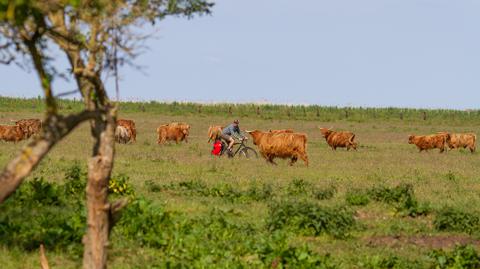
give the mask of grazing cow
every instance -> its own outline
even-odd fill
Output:
[[[414,144],[418,147],[419,151],[420,152],[424,150],[426,151],[437,148],[440,150],[440,153],[443,153],[445,149],[445,145],[448,135],[449,134],[444,133],[440,133],[438,134],[428,135],[422,136],[410,135],[409,138],[409,144]]]
[[[355,136],[356,135],[351,132],[342,131],[344,132],[337,132],[330,129],[332,128],[326,129],[328,128],[319,128],[323,136],[328,144],[332,149],[332,150],[336,150],[337,147],[346,147],[347,151],[351,148],[352,148],[357,151],[357,146],[358,146],[357,142],[354,141]]]
[[[13,126],[5,125],[0,125],[0,140],[8,141],[12,141],[15,143],[20,141],[24,139],[25,135],[25,134],[21,128],[17,125]]]
[[[222,126],[215,126],[213,125],[209,127],[208,132],[208,138],[209,136],[208,143],[209,143],[218,139],[219,139],[222,132],[223,128]]]
[[[169,124],[161,125],[156,130],[158,135],[157,142],[159,144],[163,144],[167,141],[172,140],[176,142],[177,144],[181,141],[185,141],[187,143],[188,141],[187,136],[188,138],[190,126],[188,124],[184,123],[178,123],[174,122]]]
[[[132,136],[132,134],[130,130],[123,126],[118,125],[116,128],[115,133],[115,140],[117,143],[126,144],[131,140]]]
[[[42,126],[42,123],[40,119],[22,119],[20,120],[15,122],[15,124],[19,126],[22,130],[25,138],[29,138],[33,135],[39,134],[41,130]]]
[[[454,133],[450,134],[447,134],[446,142],[448,146],[450,149],[467,148],[472,152],[470,153],[474,153],[476,149],[476,134],[472,133]]]
[[[132,120],[122,119],[118,119],[117,121],[117,125],[120,126],[122,126],[126,128],[130,131],[131,135],[131,140],[132,142],[136,142],[136,129],[135,122]]]
[[[294,133],[294,130],[292,129],[283,129],[279,130],[269,130],[270,133]]]
[[[293,165],[299,158],[303,160],[308,167],[308,157],[306,152],[307,142],[307,138],[306,134],[298,133],[279,133],[263,132],[256,130],[252,131],[246,131],[252,136],[253,142],[259,149],[262,156],[270,163],[276,165],[273,158],[291,158],[290,165]]]

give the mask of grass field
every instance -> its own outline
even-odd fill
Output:
[[[284,256],[297,262],[285,262],[293,267],[354,268],[429,268],[437,261],[432,251],[443,248],[448,253],[458,244],[480,247],[478,212],[480,205],[480,159],[478,153],[471,154],[465,150],[458,150],[438,155],[438,150],[420,153],[406,141],[409,134],[428,134],[440,131],[480,133],[478,121],[462,112],[435,112],[435,118],[429,120],[376,117],[365,117],[355,120],[313,115],[307,119],[269,116],[263,117],[207,113],[163,113],[151,109],[141,112],[132,110],[120,111],[120,117],[135,120],[137,127],[137,144],[118,145],[113,175],[127,175],[137,197],[143,197],[171,217],[167,231],[178,232],[180,236],[166,235],[160,246],[142,240],[141,235],[129,237],[114,229],[109,260],[109,268],[163,268],[167,267],[230,268],[247,268],[274,267]],[[286,161],[278,160],[279,166],[270,166],[262,158],[243,161],[239,159],[215,158],[210,155],[212,145],[207,143],[207,129],[210,124],[226,124],[238,116],[242,129],[279,129],[290,128],[308,134],[308,153],[311,163],[307,169],[301,161],[291,168]],[[77,162],[84,166],[91,150],[91,139],[85,123],[53,150],[28,179],[43,177],[48,181],[62,184],[67,170]],[[15,244],[7,244],[0,239],[1,268],[38,268],[38,251],[27,251]],[[188,144],[157,146],[155,127],[171,121],[187,122],[192,126]],[[353,131],[360,146],[357,152],[350,152],[340,149],[335,152],[329,149],[317,126]],[[46,248],[52,268],[77,268],[82,261],[78,253],[57,247]],[[1,108],[0,123],[8,123],[10,119],[41,117],[35,106],[29,105],[24,108]],[[0,142],[0,165],[4,165],[15,155],[25,142],[17,144]],[[413,197],[408,189],[400,194],[400,198],[385,198],[387,190],[410,183],[414,192]],[[301,262],[315,257],[323,259],[317,263]],[[447,224],[439,225],[440,216],[445,216]],[[449,121],[450,115],[457,115],[456,119]],[[338,220],[336,213],[347,218]],[[419,112],[406,111],[406,116]],[[457,214],[447,214],[447,208]]]

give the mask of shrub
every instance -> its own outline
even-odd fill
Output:
[[[329,186],[329,187],[321,189],[314,189],[313,192],[313,196],[315,199],[322,200],[327,200],[333,198],[337,190],[334,185]]]
[[[355,220],[351,211],[345,208],[336,208],[322,207],[315,203],[296,201],[282,201],[270,205],[269,210],[269,216],[267,221],[269,229],[273,231],[287,227],[306,235],[319,235],[323,233],[332,235],[336,237],[346,237],[355,224]]]
[[[434,226],[436,230],[443,231],[448,231],[465,232],[469,234],[476,232],[480,229],[480,220],[477,213],[464,212],[453,208],[445,208],[438,211],[434,221]]]
[[[42,242],[48,248],[66,249],[71,250],[78,255],[81,251],[81,239],[84,233],[86,226],[86,212],[82,206],[79,206],[81,197],[76,195],[73,196],[65,192],[66,187],[37,178],[21,185],[13,195],[6,201],[0,205],[0,244],[10,247],[15,246],[28,251],[36,250]]]
[[[347,192],[346,196],[346,200],[347,204],[355,206],[362,206],[367,205],[370,201],[370,199],[368,195],[360,190],[353,190],[355,191],[351,191]]]
[[[369,197],[376,201],[383,202],[394,205],[396,210],[404,215],[414,217],[421,215],[427,215],[430,211],[430,206],[427,204],[419,204],[414,194],[413,186],[410,184],[401,184],[395,187],[391,188],[381,186],[372,188],[368,192]]]
[[[448,268],[460,268],[471,269],[480,268],[480,255],[478,254],[473,246],[458,246],[450,252],[447,252],[443,250],[435,250],[431,252],[429,256],[433,259],[432,263],[431,268],[437,268],[441,269]]]
[[[86,172],[82,170],[81,166],[77,163],[73,164],[75,165],[70,166],[67,170],[65,174],[65,185],[64,183],[65,192],[70,195],[78,195],[82,194],[82,197],[85,193],[87,181],[87,174]]]
[[[135,192],[133,186],[131,185],[129,181],[130,181],[129,177],[123,174],[111,178],[109,182],[109,186],[108,187],[109,193],[118,195],[123,196],[135,196]]]
[[[293,179],[293,181],[289,183],[289,184],[287,187],[287,193],[290,195],[302,195],[307,193],[311,188],[311,184],[302,179]]]
[[[387,268],[392,269],[411,269],[422,268],[422,266],[419,262],[415,261],[410,261],[400,257],[393,255],[388,256],[384,257],[376,255],[372,256],[363,258],[361,262],[358,262],[359,268],[374,269],[383,269]]]
[[[127,206],[122,213],[122,215],[114,229],[129,240],[138,242],[142,245],[160,248],[166,244],[166,240],[169,229],[172,225],[172,221],[169,214],[165,212],[162,208],[153,206],[150,202],[142,198],[136,199]]]

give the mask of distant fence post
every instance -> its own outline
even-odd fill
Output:
[[[320,112],[318,106],[316,109],[316,116],[319,117],[320,117]]]
[[[401,111],[400,114],[400,120],[403,120],[403,111]]]
[[[198,108],[198,113],[201,114],[202,110],[201,105],[199,105]]]
[[[290,108],[287,108],[287,115],[290,119],[291,115]]]
[[[141,104],[140,107],[140,111],[145,112],[146,110],[144,104]]]
[[[260,108],[258,105],[256,109],[256,114],[259,115],[260,115]]]
[[[305,106],[303,106],[303,116],[306,117],[306,115],[307,115]]]
[[[424,121],[427,120],[427,115],[426,111],[423,111],[423,119]]]
[[[345,118],[348,119],[349,115],[348,110],[345,110]]]
[[[228,113],[230,115],[232,115],[232,106],[229,106]]]

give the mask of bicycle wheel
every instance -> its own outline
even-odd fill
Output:
[[[258,158],[258,155],[256,151],[252,148],[248,147],[245,147],[238,152],[239,157],[244,158],[250,159],[251,158]]]

